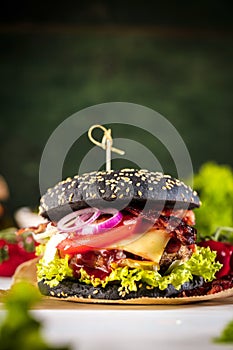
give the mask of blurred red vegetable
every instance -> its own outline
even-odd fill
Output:
[[[13,275],[17,267],[22,263],[35,257],[35,242],[30,231],[20,236],[16,236],[16,228],[10,228],[0,232],[0,276],[9,277]]]

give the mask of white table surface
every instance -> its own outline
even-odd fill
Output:
[[[12,278],[8,277],[0,277],[0,291],[1,289],[4,290],[9,289],[11,285],[12,281]]]
[[[226,298],[222,303],[213,301],[186,305],[149,305],[143,306],[129,305],[125,306],[109,305],[92,305],[61,302],[61,308],[54,309],[46,308],[32,311],[34,316],[43,322],[43,333],[48,343],[59,346],[69,344],[72,350],[185,350],[189,349],[192,350],[228,350],[233,349],[233,344],[229,345],[221,345],[213,343],[213,337],[218,336],[226,323],[233,319],[233,301],[231,297],[228,302]],[[11,279],[4,278],[0,278],[0,289],[7,289],[11,283]],[[3,317],[4,311],[0,309],[0,319]]]
[[[35,315],[44,322],[44,333],[47,339],[54,344],[64,344],[70,343],[75,350],[130,350],[185,350],[189,349],[202,350],[233,349],[233,344],[228,346],[224,345],[217,345],[213,343],[212,339],[219,334],[226,322],[233,318],[233,310],[228,307],[198,307],[197,309],[185,308],[180,307],[175,309],[170,308],[164,310],[152,308],[148,306],[146,310],[134,309],[130,310],[127,306],[126,310],[120,309],[120,310],[108,308],[107,310],[100,309],[78,310],[45,310],[35,311]]]

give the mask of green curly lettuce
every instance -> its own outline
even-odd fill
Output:
[[[163,276],[157,271],[145,270],[141,268],[118,267],[112,270],[109,276],[102,280],[89,275],[84,269],[79,270],[81,275],[79,281],[88,284],[105,287],[109,283],[115,281],[121,282],[119,290],[123,295],[132,291],[136,291],[138,287],[138,282],[145,283],[152,288],[158,287],[162,290],[166,289],[170,283],[178,290],[183,283],[193,280],[193,275],[202,276],[205,281],[211,281],[215,278],[215,274],[222,266],[220,263],[215,261],[216,253],[210,250],[210,248],[198,247],[197,250],[188,261],[175,266],[173,270],[168,274]],[[37,267],[39,280],[45,279],[47,284],[51,287],[58,285],[60,281],[68,277],[72,277],[72,271],[69,267],[67,255],[64,259],[57,256],[52,262],[45,264],[42,258]]]
[[[46,246],[42,244],[38,244],[40,245],[36,246],[35,252],[36,256],[39,256],[37,257],[42,256],[43,256],[43,255],[45,251]]]
[[[233,172],[229,165],[219,165],[213,162],[207,162],[201,167],[199,171],[194,177],[194,183],[193,187],[198,191],[202,204],[200,208],[195,212],[196,220],[196,226],[198,234],[198,240],[203,240],[212,236],[220,227],[226,228],[224,241],[233,242],[233,230],[228,229],[233,227]]]
[[[43,258],[39,260],[38,264],[37,265],[37,274],[38,282],[44,279],[45,279],[45,283],[47,283],[50,287],[54,287],[58,285],[62,280],[68,277],[72,277],[73,275],[73,271],[69,266],[69,256],[67,255],[66,254],[65,258],[60,258],[57,254],[54,259],[50,262],[46,263]]]

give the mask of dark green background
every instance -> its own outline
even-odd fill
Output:
[[[104,1],[90,2],[86,5],[81,0],[77,6],[64,9],[54,4],[56,11],[52,11],[53,17],[38,1],[38,11],[29,7],[11,13],[9,8],[1,15],[0,40],[1,53],[0,60],[1,85],[0,90],[1,119],[0,130],[0,172],[6,179],[10,187],[11,197],[8,206],[11,210],[27,205],[36,208],[39,200],[38,172],[40,159],[45,143],[55,128],[67,117],[83,108],[100,103],[115,101],[131,102],[144,105],[157,111],[173,123],[186,143],[190,153],[195,171],[206,161],[213,160],[233,166],[232,149],[233,111],[233,43],[229,12],[222,4],[218,9],[217,1],[207,2],[208,6],[199,11],[197,6],[192,5],[193,12],[182,6],[182,11],[177,11],[177,16],[172,16],[173,6],[168,16],[165,5],[160,5],[161,17],[158,10],[155,17],[151,13],[154,8],[143,7],[140,14],[140,3],[136,1],[134,10],[120,2],[118,8]],[[81,152],[72,152],[63,175],[74,174],[74,166],[92,145],[84,138]],[[152,146],[153,150],[163,164],[166,172],[173,172],[165,155]],[[151,144],[147,139],[145,146]],[[117,133],[117,137],[125,137]]]

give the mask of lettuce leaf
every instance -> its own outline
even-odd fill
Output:
[[[213,162],[208,162],[203,164],[198,173],[194,177],[194,188],[199,193],[202,204],[200,208],[195,212],[196,220],[196,226],[198,234],[198,241],[211,237],[219,227],[233,227],[233,170],[230,166],[224,165],[219,165]],[[233,233],[229,231],[225,233],[225,239],[223,240],[233,243]]]
[[[38,244],[40,245],[36,246],[35,252],[36,256],[40,257],[41,255],[42,257],[45,251],[46,246],[43,244]]]
[[[214,342],[217,343],[232,343],[233,345],[233,320],[230,321],[230,322],[226,324],[226,325],[219,336],[213,339]]]
[[[188,261],[177,266],[168,274],[163,276],[157,271],[145,270],[138,268],[120,267],[113,269],[109,276],[102,280],[89,275],[84,269],[80,269],[81,276],[79,281],[88,284],[105,287],[110,282],[116,281],[120,282],[119,292],[123,295],[132,291],[136,291],[138,287],[138,282],[145,283],[152,288],[158,287],[162,290],[166,289],[170,283],[178,290],[183,283],[193,280],[193,275],[202,276],[205,281],[211,281],[215,278],[215,274],[222,266],[220,263],[215,261],[216,256],[216,252],[211,251],[209,247],[197,247],[197,250]],[[68,255],[64,258],[59,258],[57,255],[54,260],[47,264],[41,259],[37,266],[38,281],[45,279],[47,284],[51,287],[58,285],[60,281],[68,277],[74,276],[72,270],[69,266],[69,258]]]
[[[47,264],[43,259],[40,259],[37,265],[37,274],[38,282],[44,279],[45,279],[47,284],[51,287],[55,287],[56,286],[64,279],[68,277],[72,277],[73,275],[73,271],[69,266],[69,256],[67,255],[66,254],[65,258],[60,258],[58,255],[54,258],[55,259]]]

